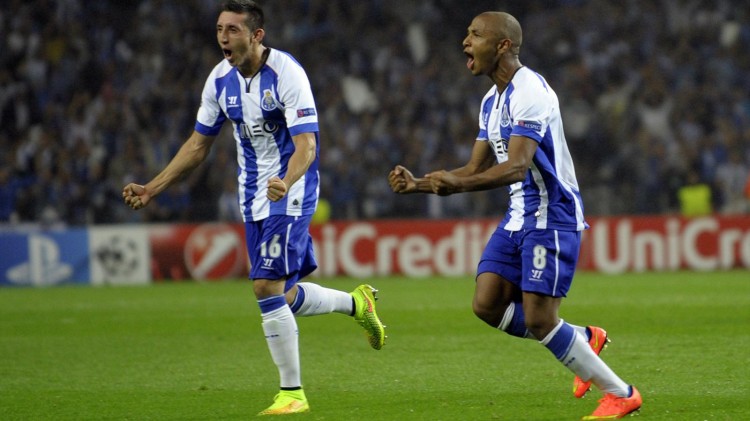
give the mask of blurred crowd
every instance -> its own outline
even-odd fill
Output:
[[[560,97],[565,127],[588,215],[680,213],[681,190],[697,185],[708,186],[709,212],[747,213],[750,157],[750,5],[747,1],[653,0],[462,1],[436,0],[260,0],[266,12],[266,45],[289,52],[305,67],[315,92],[321,126],[321,196],[329,203],[333,219],[426,217],[496,217],[507,209],[507,193],[498,191],[438,198],[432,195],[395,196],[387,187],[387,172],[396,164],[404,164],[418,176],[435,169],[458,167],[466,162],[476,135],[479,104],[491,81],[470,76],[461,44],[472,17],[485,10],[505,10],[517,16],[525,32],[520,62],[543,74]],[[198,0],[85,1],[81,0],[4,0],[0,12],[0,223],[37,221],[75,225],[127,222],[237,220],[235,147],[228,126],[220,133],[208,162],[141,212],[134,212],[121,202],[121,189],[128,181],[145,183],[163,168],[192,130],[204,80],[222,56],[214,38],[218,1]]]

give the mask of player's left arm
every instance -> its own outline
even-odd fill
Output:
[[[492,166],[481,172],[471,175],[461,176],[445,171],[439,171],[428,174],[432,187],[434,193],[441,195],[449,195],[455,193],[488,190],[522,181],[526,178],[526,173],[531,165],[538,146],[537,141],[524,136],[512,135],[508,143],[508,159],[502,163]]]
[[[277,176],[273,177],[269,180],[267,198],[274,202],[282,199],[287,193],[293,184],[298,180],[306,173],[316,157],[316,137],[314,133],[307,132],[292,136],[293,141],[295,146],[295,150],[291,156],[288,163],[287,171],[283,179]]]
[[[309,80],[303,68],[296,62],[287,61],[283,68],[279,70],[280,75],[277,88],[280,101],[284,106],[285,118],[291,134],[295,149],[289,159],[286,172],[282,180],[278,175],[269,179],[267,196],[270,201],[279,201],[288,193],[292,186],[296,182],[305,174],[316,159],[318,122],[314,99]]]

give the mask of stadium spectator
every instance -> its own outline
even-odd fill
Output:
[[[733,137],[743,165],[750,166],[750,55],[750,10],[726,0],[712,2],[672,1],[554,1],[532,0],[508,5],[527,30],[542,35],[525,46],[526,63],[544,73],[560,94],[571,148],[586,197],[588,215],[679,212],[675,192],[685,181],[685,164],[705,155],[702,174],[708,183],[716,184],[718,166],[730,160],[713,139],[722,118],[728,121],[722,137]],[[0,123],[3,160],[13,162],[13,176],[25,184],[38,182],[40,170],[32,162],[40,132],[51,133],[55,140],[45,155],[72,154],[77,137],[91,149],[90,163],[103,165],[102,179],[119,186],[129,169],[142,165],[150,174],[162,167],[175,152],[199,103],[193,94],[218,56],[205,24],[213,19],[213,0],[100,2],[30,0],[3,2],[0,15]],[[405,200],[409,206],[396,206],[383,178],[384,164],[401,161],[420,174],[430,168],[430,159],[458,166],[471,151],[451,143],[452,134],[470,131],[474,124],[473,108],[483,93],[481,85],[456,76],[462,56],[440,50],[447,39],[460,40],[463,34],[457,30],[478,11],[495,6],[490,0],[473,1],[458,7],[449,1],[348,0],[277,0],[265,2],[268,15],[281,17],[271,21],[269,45],[291,52],[308,69],[321,113],[322,159],[321,190],[332,202],[332,218],[409,217],[426,206],[421,200]],[[638,191],[651,177],[637,168],[642,151],[633,145],[633,133],[647,128],[662,143],[667,159],[656,164],[672,185],[657,191],[657,200]],[[190,220],[214,219],[223,181],[209,175],[185,181],[192,193]],[[118,211],[118,197],[105,196],[110,215],[103,216],[90,201],[85,212],[65,209],[71,202],[56,203],[57,212],[70,223],[149,221],[149,215]],[[445,201],[430,214],[443,217],[491,216],[495,206],[471,206]],[[15,205],[20,222],[40,219],[41,189],[24,190]],[[362,109],[347,102],[346,90],[352,80],[378,101]],[[425,153],[405,140],[417,129],[428,136],[433,149]],[[475,193],[472,202],[506,203],[505,195]],[[218,142],[212,161],[224,149],[234,156],[233,148]],[[146,132],[159,142],[144,142],[133,134]],[[341,157],[357,156],[356,164],[340,165]],[[662,98],[652,98],[646,93],[657,85]],[[653,119],[642,113],[649,108],[659,112]],[[73,177],[71,182],[84,185],[90,180]],[[331,181],[347,179],[345,190]],[[63,169],[50,168],[54,176]]]
[[[3,165],[4,166],[0,166],[0,222],[9,222],[17,219],[16,210],[16,203],[20,188],[20,181],[14,175],[11,170],[11,168]]]
[[[728,161],[720,163],[716,168],[715,183],[720,194],[720,212],[726,214],[741,214],[747,212],[746,202],[744,192],[744,187],[747,179],[750,174],[748,166],[744,164],[741,150],[730,146]]]
[[[212,70],[203,88],[200,106],[192,134],[160,173],[145,185],[130,183],[123,188],[122,196],[126,204],[137,210],[155,201],[157,217],[167,220],[179,219],[178,212],[185,210],[190,196],[183,185],[174,186],[178,180],[191,173],[207,158],[216,138],[227,119],[232,122],[232,132],[240,158],[237,179],[242,219],[245,223],[246,238],[254,292],[261,311],[262,326],[270,353],[279,373],[280,389],[272,404],[258,415],[275,415],[307,412],[309,404],[302,388],[296,316],[312,316],[335,312],[352,316],[366,331],[370,345],[379,350],[385,342],[384,328],[375,311],[375,289],[365,283],[348,293],[300,281],[317,268],[309,228],[318,199],[319,132],[316,106],[306,73],[297,61],[287,53],[264,45],[265,27],[263,10],[251,0],[230,0],[223,4],[216,26],[217,40],[224,57]]]
[[[577,262],[582,231],[588,227],[584,219],[582,203],[571,156],[564,136],[558,98],[544,77],[524,65],[518,60],[523,40],[520,23],[511,15],[503,12],[484,12],[473,19],[463,42],[463,50],[468,58],[466,65],[474,76],[488,76],[494,83],[480,103],[479,130],[471,156],[465,165],[450,171],[438,170],[416,179],[405,167],[398,165],[389,173],[388,182],[395,193],[432,193],[441,196],[508,186],[511,198],[509,210],[489,241],[478,265],[473,308],[476,315],[489,325],[517,337],[538,339],[561,363],[575,374],[574,395],[581,398],[594,383],[605,394],[593,414],[582,418],[588,420],[620,418],[639,409],[643,401],[637,389],[621,380],[598,356],[606,341],[606,331],[596,326],[574,326],[559,318],[558,310],[571,285]]]
[[[680,212],[682,216],[690,218],[694,217],[705,216],[712,214],[713,208],[714,196],[710,185],[702,181],[697,170],[691,170],[688,172],[686,184],[679,188],[677,193],[680,205]]]

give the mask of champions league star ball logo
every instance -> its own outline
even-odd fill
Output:
[[[119,236],[112,236],[108,242],[101,245],[95,250],[95,257],[104,270],[104,276],[108,279],[112,278],[127,277],[142,263],[139,259],[138,246],[133,240]]]

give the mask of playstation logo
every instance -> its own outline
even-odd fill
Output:
[[[60,250],[59,246],[55,241],[48,237],[36,234],[31,234],[28,240],[28,247],[29,257],[27,261],[8,269],[6,273],[7,278],[10,282],[21,285],[44,286],[54,285],[69,279],[73,273],[73,269],[72,265],[61,261]]]

